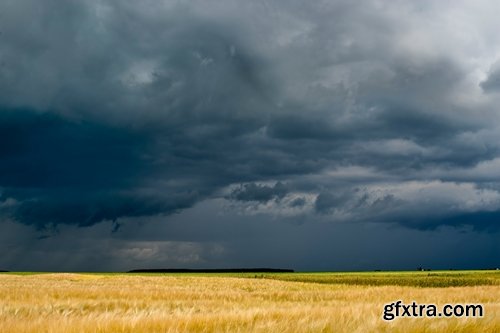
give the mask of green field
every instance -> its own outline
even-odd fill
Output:
[[[107,275],[111,276],[118,275],[145,276],[182,276],[229,277],[259,279],[268,279],[295,282],[330,284],[364,285],[371,286],[381,286],[386,285],[403,286],[426,287],[450,287],[490,285],[495,286],[500,286],[500,270],[442,270],[440,271],[378,271],[374,272],[370,271],[360,272],[305,272],[283,273],[115,273],[117,272],[109,273],[82,272],[79,274]],[[2,272],[1,274],[24,275],[47,274],[54,274],[50,272]]]
[[[255,277],[288,281],[331,284],[364,285],[375,286],[389,285],[402,286],[429,287],[449,287],[470,286],[493,285],[500,286],[500,271],[446,271],[400,272],[354,272],[332,273],[294,273],[268,274],[252,275]]]

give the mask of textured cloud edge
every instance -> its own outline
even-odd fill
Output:
[[[171,215],[204,201],[221,198],[228,208],[252,216],[260,214],[292,219],[313,217],[333,222],[385,222],[420,229],[468,225],[479,230],[498,230],[500,210],[500,135],[498,67],[500,52],[495,13],[499,5],[489,2],[442,4],[404,1],[384,5],[376,1],[359,4],[341,1],[306,3],[302,1],[271,1],[252,3],[237,1],[141,1],[54,1],[48,4],[27,0],[0,4],[2,15],[0,53],[0,216],[41,229],[64,224],[90,226],[103,221],[119,222],[130,218]]]

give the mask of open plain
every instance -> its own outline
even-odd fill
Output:
[[[0,273],[0,332],[189,332],[492,332],[500,332],[500,271],[445,271],[437,272],[305,273],[265,274],[163,274],[21,273]],[[384,305],[399,300],[407,304],[414,301],[420,304],[482,304],[485,313],[482,317],[468,318],[426,318],[404,317],[385,322],[382,317]]]

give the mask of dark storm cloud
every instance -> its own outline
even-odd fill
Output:
[[[0,110],[0,130],[2,134],[2,141],[0,145],[0,157],[2,161],[0,168],[0,181],[3,187],[18,188],[62,188],[66,187],[91,189],[107,186],[134,186],[135,176],[140,172],[139,165],[144,155],[147,155],[148,145],[148,138],[131,130],[115,127],[100,123],[67,119],[49,112],[41,113],[25,109],[4,109]]]
[[[284,219],[275,220],[267,216],[244,216],[229,212],[222,214],[216,204],[208,200],[167,218],[128,219],[116,234],[110,232],[110,223],[96,224],[87,228],[80,228],[70,225],[62,225],[47,238],[37,240],[39,233],[18,223],[5,222],[5,232],[0,233],[0,250],[2,254],[0,265],[3,269],[34,271],[125,271],[140,267],[162,268],[169,267],[209,268],[218,267],[256,267],[262,265],[272,267],[289,267],[298,270],[389,270],[402,269],[413,270],[421,266],[434,269],[472,269],[497,267],[499,250],[498,233],[488,233],[445,227],[438,230],[416,230],[385,224],[363,223],[320,223],[312,216],[303,224],[291,223]]]
[[[15,203],[0,210],[20,221],[42,227],[48,224],[68,224],[89,225],[105,220],[113,220],[125,216],[141,216],[172,212],[187,207],[197,200],[195,192],[184,188],[176,188],[175,193],[158,193],[152,188],[144,188],[147,181],[155,182],[152,178],[157,172],[156,167],[148,156],[152,150],[151,138],[146,134],[137,132],[132,129],[119,128],[87,121],[72,121],[50,113],[39,113],[27,110],[3,110],[0,114],[0,128],[3,140],[0,149],[0,179],[3,189],[2,197],[14,199]]]
[[[500,210],[499,176],[481,166],[495,164],[500,155],[497,132],[500,122],[495,109],[497,72],[491,51],[471,51],[476,38],[466,39],[449,21],[447,8],[433,2],[385,4],[336,1],[317,3],[271,1],[259,2],[225,1],[57,1],[24,1],[5,1],[0,6],[0,157],[0,212],[15,221],[38,226],[70,224],[90,226],[101,221],[172,214],[214,197],[226,198],[239,209],[286,217],[297,216],[339,221],[399,223],[416,229],[430,229],[443,225],[476,224],[475,220],[461,217]],[[493,218],[480,218],[477,227],[483,230],[496,226]],[[454,9],[471,14],[470,21],[483,16],[463,6]],[[497,45],[494,40],[484,40],[484,45]],[[489,16],[482,19],[488,31]]]

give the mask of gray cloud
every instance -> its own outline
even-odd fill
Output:
[[[242,201],[253,201],[266,202],[273,199],[281,199],[287,194],[288,190],[285,184],[279,182],[272,186],[260,185],[255,183],[245,184],[237,188],[232,191],[229,197],[231,199]]]
[[[312,220],[352,223],[388,223],[421,230],[468,226],[486,233],[498,230],[497,213],[500,209],[500,179],[495,167],[500,159],[498,101],[498,53],[497,4],[486,2],[448,4],[404,1],[394,3],[333,1],[309,3],[301,1],[141,1],[22,1],[5,1],[0,4],[0,218],[35,226],[40,230],[61,225],[92,226],[109,220],[120,226],[129,219],[167,218],[199,204],[218,198],[243,215],[285,219],[297,223]]]
[[[492,92],[494,92],[500,90],[500,62],[497,61],[495,64],[493,64],[490,70],[486,79],[480,83],[481,88],[487,93]]]
[[[482,189],[471,183],[466,183],[413,181],[399,184],[374,184],[361,188],[357,188],[350,192],[344,191],[339,193],[323,192],[318,195],[315,202],[315,209],[318,213],[327,214],[337,220],[351,221],[397,223],[410,227],[424,230],[433,229],[443,225],[449,225],[457,227],[470,226],[477,230],[498,230],[498,225],[495,218],[500,210],[500,192],[495,189]]]

